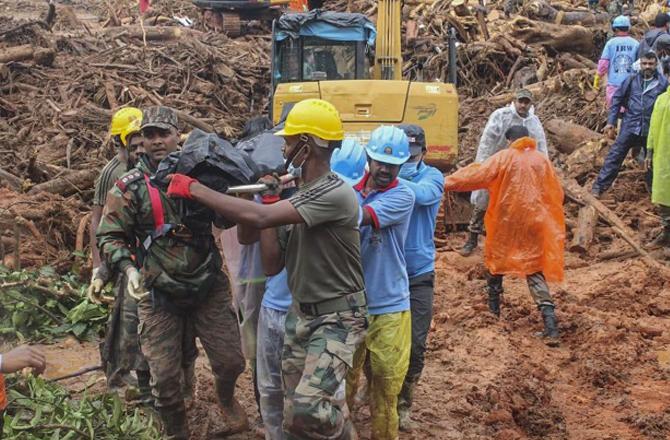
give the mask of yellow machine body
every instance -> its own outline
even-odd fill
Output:
[[[319,98],[331,102],[340,113],[347,136],[356,138],[363,144],[367,143],[371,131],[381,125],[392,125],[404,123],[418,124],[425,130],[428,149],[426,161],[430,164],[444,170],[453,165],[458,153],[458,115],[459,101],[454,85],[437,82],[414,82],[398,80],[332,80],[295,83],[283,83],[278,85],[274,96],[273,111],[277,124],[284,105],[310,98]]]
[[[458,122],[459,100],[454,85],[441,82],[412,82],[402,79],[401,24],[401,0],[378,0],[377,31],[371,79],[336,79],[296,82],[280,82],[275,89],[272,102],[274,123],[278,123],[285,106],[309,98],[319,98],[331,102],[340,112],[347,136],[355,137],[365,145],[371,131],[383,124],[413,123],[422,127],[425,131],[428,150],[426,162],[443,170],[449,169],[455,162],[458,152]]]

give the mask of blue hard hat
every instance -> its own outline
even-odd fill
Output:
[[[347,183],[352,186],[358,183],[363,177],[365,173],[365,167],[367,162],[367,158],[365,150],[354,138],[345,138],[342,143],[341,147],[334,150],[332,154],[330,164],[331,170],[337,174]]]
[[[619,15],[614,19],[612,23],[612,27],[617,28],[630,28],[631,25],[629,17],[623,15]]]
[[[408,137],[402,129],[394,126],[380,126],[372,132],[366,148],[367,156],[374,160],[383,163],[395,165],[400,165],[406,162],[410,156]]]

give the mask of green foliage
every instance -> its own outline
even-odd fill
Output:
[[[138,408],[126,409],[116,394],[90,395],[85,391],[81,396],[72,397],[67,390],[56,384],[47,382],[38,377],[30,377],[10,379],[8,396],[10,401],[5,418],[4,435],[3,440],[64,440],[85,439],[108,440],[158,440],[160,436],[153,417]]]
[[[81,339],[93,339],[100,332],[106,321],[108,312],[106,308],[90,303],[86,298],[86,286],[73,274],[59,276],[49,265],[35,271],[25,271],[13,272],[0,264],[0,339],[7,341],[22,341],[42,342],[72,334]]]

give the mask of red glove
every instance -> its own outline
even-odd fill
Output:
[[[168,196],[178,198],[193,199],[190,191],[190,187],[192,183],[197,183],[198,181],[191,177],[181,174],[173,174],[168,187],[167,192]]]

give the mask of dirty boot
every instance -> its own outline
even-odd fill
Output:
[[[249,424],[247,415],[239,402],[234,397],[229,405],[221,405],[222,412],[224,417],[225,427],[223,431],[216,434],[226,436],[242,432],[249,430]]]
[[[670,246],[670,228],[663,228],[662,232],[653,240],[646,246],[649,249],[656,249]]]
[[[158,409],[159,415],[163,425],[163,438],[166,440],[189,440],[189,433],[187,415],[186,410],[183,404],[179,404],[168,407],[163,407]]]
[[[235,381],[223,380],[216,380],[215,387],[223,415],[226,428],[223,432],[217,433],[219,435],[230,435],[246,431],[250,428],[248,418],[243,408],[234,396]]]
[[[496,317],[500,317],[500,294],[503,293],[499,290],[494,288],[488,287],[487,292],[488,290],[488,305],[489,309]]]
[[[400,393],[398,397],[398,403],[399,429],[404,432],[411,432],[415,429],[415,425],[411,418],[411,409],[415,387],[418,381],[418,377],[414,378],[406,377]]]
[[[541,311],[544,323],[544,331],[539,335],[545,339],[545,344],[551,347],[555,347],[559,345],[559,335],[557,321],[554,310],[554,306],[549,304],[540,306],[540,311]]]
[[[470,231],[468,239],[459,252],[463,256],[468,256],[472,254],[478,245],[478,234]]]

